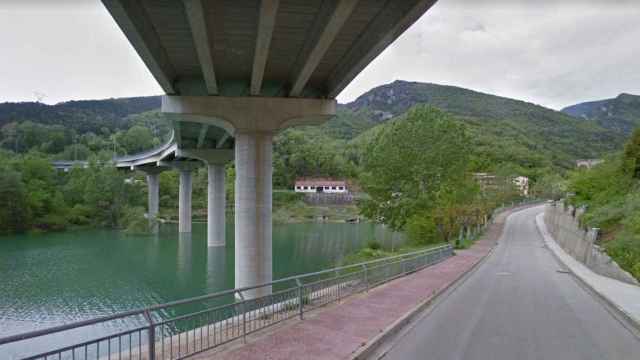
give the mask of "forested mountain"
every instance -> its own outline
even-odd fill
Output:
[[[416,104],[427,104],[455,115],[467,124],[475,146],[476,164],[478,170],[489,170],[497,164],[513,163],[523,168],[540,168],[550,166],[568,168],[573,166],[573,159],[598,157],[603,154],[620,148],[624,142],[625,135],[600,126],[594,121],[586,121],[537,105],[521,101],[495,96],[457,87],[415,82],[397,81],[373,89],[343,107],[354,116],[370,115],[371,123],[382,122],[402,114]],[[361,136],[365,138],[371,135],[366,133]],[[361,138],[355,142],[363,142]]]
[[[130,115],[160,109],[160,96],[151,97],[141,97],[95,100],[70,101],[51,105],[35,102],[7,103],[0,103],[0,128],[11,122],[29,121],[45,125],[62,125],[81,134],[88,132],[99,133],[103,127],[112,132],[117,129],[123,129],[129,127],[126,117]]]
[[[594,121],[604,128],[618,132],[627,136],[631,134],[634,129],[640,125],[640,96],[628,94],[620,94],[617,98],[582,103],[570,106],[561,111],[572,116]]]
[[[395,176],[401,171],[386,171],[386,152],[397,151],[395,165],[403,169],[408,160],[401,154],[411,149],[417,169],[427,170],[433,167],[429,162],[448,164],[452,155],[465,153],[463,173],[488,171],[504,177],[519,175],[529,176],[534,187],[544,188],[558,180],[558,174],[574,167],[574,159],[598,157],[621,148],[626,134],[600,126],[597,120],[578,118],[533,104],[450,86],[399,81],[370,90],[353,102],[339,106],[337,116],[321,126],[286,129],[274,138],[273,171],[273,187],[289,190],[297,177],[345,177],[361,183],[366,192],[372,190],[369,180],[379,178],[372,170],[373,153],[380,155],[380,171]],[[35,103],[0,103],[0,202],[5,211],[0,216],[0,231],[20,231],[31,228],[60,229],[70,224],[86,225],[129,226],[126,219],[143,218],[130,216],[130,212],[143,213],[141,189],[135,190],[136,196],[128,196],[132,189],[122,186],[124,174],[105,164],[116,154],[130,154],[150,148],[167,139],[172,124],[159,114],[160,97],[133,98],[67,102],[54,105]],[[161,174],[163,206],[174,211],[179,181],[174,171]],[[49,164],[52,159],[88,160],[98,168],[88,171],[79,169],[70,175],[57,174]],[[206,199],[206,171],[198,171],[194,178],[195,198]],[[456,143],[450,135],[450,130],[459,135]],[[229,167],[229,182],[233,181],[233,169]],[[440,129],[443,135],[428,135]]]
[[[522,101],[492,95],[452,86],[402,81],[396,81],[368,91],[351,103],[339,105],[336,117],[320,127],[286,131],[276,139],[276,156],[285,148],[289,151],[292,144],[303,146],[343,147],[351,140],[356,148],[371,135],[369,130],[403,114],[412,107],[419,104],[430,105],[454,115],[466,123],[474,143],[476,170],[490,171],[498,164],[515,164],[518,168],[573,167],[573,159],[599,157],[620,147],[630,131],[640,120],[640,97],[627,95],[603,102],[581,104],[564,110],[567,114]],[[66,102],[54,105],[35,103],[0,103],[0,145],[21,153],[40,143],[39,150],[51,154],[68,149],[73,137],[88,134],[95,134],[106,140],[97,145],[95,138],[85,139],[84,145],[91,150],[104,149],[112,142],[120,145],[119,152],[132,152],[140,147],[133,141],[142,131],[139,126],[153,127],[151,143],[156,143],[168,129],[166,124],[160,126],[154,114],[160,106],[160,97],[131,98]],[[305,165],[299,155],[295,162],[305,169],[321,169],[326,168],[313,161]],[[53,134],[60,133],[57,139],[42,141],[40,134],[48,133]],[[128,140],[126,132],[134,125],[138,126]],[[285,163],[295,158],[285,158]],[[336,168],[335,164],[326,167]]]

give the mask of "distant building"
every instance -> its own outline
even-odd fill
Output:
[[[605,160],[601,159],[579,159],[581,160],[576,160],[576,167],[579,168],[585,168],[590,169],[595,166],[603,162]]]
[[[51,164],[56,170],[59,170],[65,172],[69,172],[73,167],[88,168],[90,162],[86,161],[82,161],[78,160],[70,161],[58,160],[60,161],[52,161]]]
[[[475,180],[479,183],[480,187],[483,192],[491,191],[495,191],[506,186],[512,186],[509,184],[513,184],[518,190],[522,196],[529,196],[529,178],[524,176],[508,177],[497,176],[493,174],[487,173],[474,173],[473,176]]]
[[[297,179],[294,188],[295,192],[304,193],[347,193],[348,191],[346,181],[342,180],[322,179]]]
[[[524,196],[528,196],[529,194],[529,178],[524,176],[518,176],[513,179],[513,182],[515,186],[519,189],[521,195]]]

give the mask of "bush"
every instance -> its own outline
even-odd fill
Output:
[[[382,247],[380,243],[374,240],[372,240],[367,243],[367,248],[373,250],[380,250]]]
[[[150,221],[145,216],[145,209],[141,207],[128,207],[124,209],[124,214],[122,222],[124,226],[124,232],[128,234],[151,234],[150,228],[151,230]]]
[[[436,224],[430,216],[423,214],[418,214],[413,216],[407,221],[406,230],[409,240],[414,244],[424,245],[427,244],[432,244],[438,242],[438,236]]]
[[[68,223],[66,218],[63,214],[53,213],[49,213],[41,218],[35,225],[38,229],[42,230],[59,231],[63,230],[67,227]]]
[[[77,225],[86,225],[90,223],[91,210],[88,206],[77,204],[69,211],[69,223]]]
[[[297,203],[304,200],[304,194],[300,193],[293,192],[287,191],[273,191],[273,207],[280,207]]]
[[[636,279],[640,279],[640,235],[626,232],[618,235],[615,240],[606,243],[606,248],[607,252],[616,262],[622,268],[632,274]]]

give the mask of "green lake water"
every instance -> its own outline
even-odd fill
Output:
[[[0,337],[144,307],[233,288],[234,274],[233,224],[227,224],[227,247],[207,248],[205,224],[194,224],[192,235],[179,237],[175,226],[165,225],[157,236],[132,236],[116,231],[94,230],[0,237]],[[388,249],[405,241],[401,234],[393,233],[381,226],[367,223],[355,224],[290,224],[273,226],[273,269],[274,279],[325,269],[333,266],[346,255],[364,247],[368,241],[375,239]],[[49,347],[35,342],[28,347]],[[11,347],[0,347],[0,354]],[[17,351],[14,345],[11,352]]]

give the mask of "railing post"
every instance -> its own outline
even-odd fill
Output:
[[[246,333],[247,335],[246,326],[246,314],[247,312],[245,299],[241,291],[236,292],[241,301],[240,305],[242,312],[243,332],[243,343],[246,344]]]
[[[299,317],[302,321],[304,319],[303,314],[303,305],[304,307],[303,300],[303,289],[302,284],[299,278],[296,278],[296,282],[298,287],[298,291],[299,311]]]
[[[369,290],[368,272],[368,270],[366,264],[362,264],[364,277],[365,289],[367,293]]]
[[[155,328],[153,320],[150,315],[148,311],[149,310],[145,310],[143,314],[149,325],[147,328],[148,336],[148,359],[151,360],[155,360]]]

